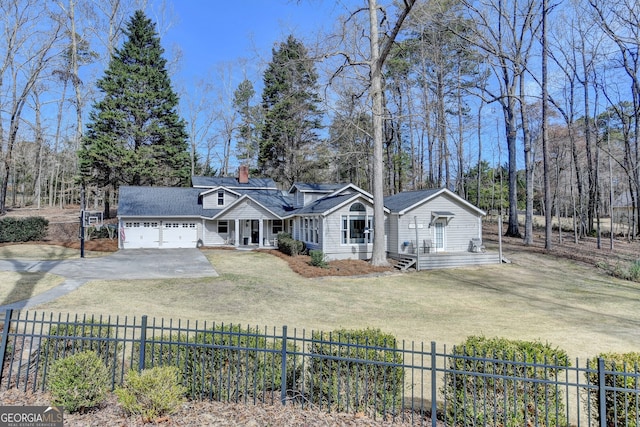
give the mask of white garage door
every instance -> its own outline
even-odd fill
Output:
[[[162,223],[162,248],[195,248],[197,244],[197,227],[195,222],[168,221]]]
[[[124,223],[123,234],[123,248],[158,248],[160,243],[160,221],[148,221],[142,220],[140,221],[127,221]]]

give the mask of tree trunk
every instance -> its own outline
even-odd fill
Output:
[[[376,266],[380,266],[388,264],[386,257],[386,243],[384,222],[383,163],[383,127],[382,78],[382,61],[380,61],[377,9],[376,0],[369,0],[370,43],[371,55],[370,59],[371,69],[371,81],[370,94],[372,101],[373,139],[373,193],[374,215],[374,237],[371,263]]]

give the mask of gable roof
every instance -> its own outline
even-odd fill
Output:
[[[204,209],[198,198],[202,190],[198,188],[166,187],[122,186],[119,189],[118,216],[176,217],[181,216],[214,216],[219,209]]]
[[[231,189],[268,189],[277,190],[277,186],[274,180],[270,178],[249,178],[247,184],[241,184],[236,177],[219,177],[197,176],[192,176],[192,183],[193,187],[205,188],[224,187]]]
[[[248,197],[269,211],[280,217],[285,217],[291,215],[294,210],[291,199],[289,196],[278,190],[252,190],[242,191],[242,190],[238,192],[243,195],[239,200],[243,199]]]
[[[421,204],[433,199],[441,194],[445,194],[452,198],[462,205],[484,216],[486,213],[453,192],[445,188],[439,189],[431,189],[401,192],[384,198],[384,206],[392,212],[402,215],[408,211]]]
[[[295,190],[302,192],[326,193],[328,194],[343,188],[349,184],[341,183],[334,183],[330,184],[322,183],[311,183],[295,182],[291,187],[288,192],[291,193]]]
[[[373,200],[359,192],[354,193],[340,194],[335,194],[324,197],[317,200],[304,207],[298,209],[292,214],[301,215],[305,215],[318,214],[327,215],[339,208],[357,199],[362,199],[366,201],[371,205],[373,204]],[[385,207],[385,212],[390,212]]]

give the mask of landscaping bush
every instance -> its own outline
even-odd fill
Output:
[[[187,335],[183,334],[176,334],[169,336],[163,336],[158,339],[150,339],[146,342],[145,353],[144,369],[148,369],[159,366],[181,366],[184,362],[189,341]],[[137,340],[133,345],[133,355],[132,364],[137,367],[140,359],[140,344]]]
[[[40,374],[46,376],[48,367],[55,361],[83,351],[93,351],[102,359],[103,363],[113,371],[117,364],[117,355],[120,348],[116,342],[109,339],[113,337],[113,331],[110,325],[89,320],[85,322],[69,322],[61,323],[51,327],[49,331],[49,337],[42,340],[37,361]]]
[[[286,254],[291,256],[295,256],[303,253],[304,249],[304,243],[298,240],[292,239],[290,233],[278,233],[278,250]]]
[[[9,242],[18,242],[37,241],[42,240],[46,237],[48,224],[48,220],[42,217],[28,217],[24,218],[8,217],[0,219],[0,243]]]
[[[154,422],[158,417],[175,412],[184,400],[186,389],[178,382],[179,370],[174,366],[159,366],[150,369],[146,369],[139,373],[137,370],[130,370],[125,376],[123,387],[116,388],[115,393],[120,403],[128,414],[140,415],[144,422]]]
[[[311,360],[308,366],[308,388],[311,402],[320,406],[325,406],[332,410],[350,412],[363,412],[372,415],[397,413],[400,409],[403,395],[404,375],[402,354],[396,351],[396,338],[377,329],[365,329],[363,330],[338,330],[328,334],[317,332],[312,335]],[[334,358],[347,358],[356,360],[340,360]]]
[[[448,423],[462,426],[473,425],[515,427],[528,425],[547,426],[566,426],[565,405],[560,387],[551,383],[547,384],[544,380],[554,381],[562,370],[554,369],[555,366],[570,366],[566,352],[537,341],[533,342],[471,336],[461,345],[455,347],[448,361],[448,368],[456,372],[446,373],[443,391],[445,399],[445,409]]]
[[[109,375],[108,370],[98,355],[92,351],[85,351],[55,361],[51,366],[48,378],[48,388],[51,394],[53,404],[61,406],[68,412],[82,411],[95,407],[105,400],[109,387]]]
[[[310,265],[322,268],[326,268],[328,264],[325,260],[325,256],[322,250],[310,250],[309,254],[311,258]]]
[[[589,383],[599,386],[620,388],[629,390],[630,392],[609,390],[605,391],[606,425],[613,426],[638,427],[640,419],[640,398],[638,391],[640,380],[640,353],[632,352],[630,353],[603,353],[590,360],[588,366],[593,371],[585,374]],[[589,400],[586,404],[589,409],[596,414],[596,419],[600,421],[599,411],[600,403],[600,396],[597,389],[591,389],[589,396]],[[619,374],[605,373],[605,384],[600,384],[598,372],[598,358],[603,359],[605,371],[620,373]]]
[[[183,383],[187,388],[188,396],[194,398],[207,398],[222,401],[245,401],[252,397],[254,401],[271,395],[270,391],[279,391],[281,387],[281,371],[282,361],[280,356],[281,342],[277,340],[268,344],[265,337],[258,330],[249,328],[244,330],[237,326],[224,327],[224,325],[196,335],[193,345],[187,346],[182,365]],[[297,361],[295,354],[289,354],[287,361],[287,389],[295,389],[294,379],[300,378],[300,365]],[[287,346],[292,353],[296,348],[292,345]]]

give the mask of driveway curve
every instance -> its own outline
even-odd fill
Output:
[[[51,289],[26,300],[0,305],[0,310],[27,308],[53,300],[74,291],[84,284],[92,280],[154,279],[216,277],[218,274],[205,256],[199,249],[136,249],[122,250],[106,256],[95,258],[84,258],[68,260],[41,261],[33,260],[0,260],[0,270],[20,272],[38,272],[54,274],[64,277],[65,281],[61,284]]]

